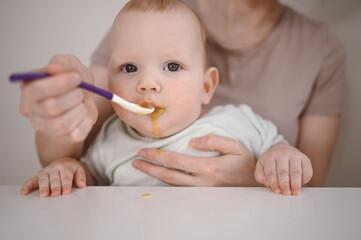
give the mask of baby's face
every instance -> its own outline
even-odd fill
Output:
[[[202,102],[204,98],[204,52],[199,24],[196,18],[184,10],[174,10],[162,12],[147,12],[131,11],[118,15],[112,29],[111,42],[111,56],[109,74],[109,87],[111,91],[128,101],[151,107],[165,111],[152,118],[148,115],[139,115],[126,110],[117,105],[113,104],[115,111],[120,118],[138,132],[141,136],[150,137],[164,137],[172,135],[184,129],[197,119],[200,115]]]

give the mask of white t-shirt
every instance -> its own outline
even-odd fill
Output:
[[[116,114],[110,117],[103,126],[101,131],[93,145],[82,159],[87,165],[93,177],[98,185],[137,186],[160,186],[166,184],[132,167],[132,161],[141,158],[137,155],[140,148],[154,148],[195,156],[210,157],[219,155],[218,152],[206,151],[198,151],[189,146],[189,142],[192,138],[204,136],[208,134],[214,134],[238,140],[254,155],[256,159],[267,150],[274,145],[286,141],[282,135],[278,134],[276,126],[271,122],[262,118],[258,115],[254,113],[248,105],[226,105],[215,107],[188,127],[180,132],[169,137],[158,139],[141,137],[129,126],[120,120]]]

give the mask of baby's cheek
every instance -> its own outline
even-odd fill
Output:
[[[132,121],[134,117],[131,115],[136,115],[134,114],[133,114],[127,110],[118,105],[119,104],[112,103],[113,107],[113,108],[120,119],[127,123],[131,122]]]
[[[134,95],[134,91],[136,91],[136,89],[130,83],[123,80],[112,80],[112,78],[109,82],[109,91],[117,95],[126,100],[130,100],[129,99],[128,97]],[[130,96],[127,96],[128,95]]]
[[[188,102],[184,104],[177,109],[176,118],[180,125],[185,128],[186,127],[196,120],[199,116],[201,111],[201,107],[199,103],[192,103]]]

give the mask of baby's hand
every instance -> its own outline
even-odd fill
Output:
[[[281,193],[285,195],[301,195],[301,186],[309,182],[313,174],[313,172],[310,159],[304,154],[294,147],[282,143],[276,145],[262,155],[257,162],[255,172],[255,177],[256,181],[266,186],[271,188],[274,193]]]
[[[86,186],[86,174],[81,162],[75,159],[69,158],[63,158],[53,162],[49,165],[42,169],[35,177],[30,179],[22,186],[21,193],[22,195],[26,195],[33,191],[33,190],[40,189],[40,197],[45,197],[50,196],[54,197],[58,196],[62,194],[65,195],[70,193],[71,191],[73,180],[77,187],[82,188]]]

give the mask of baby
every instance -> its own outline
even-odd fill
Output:
[[[307,183],[313,174],[310,159],[296,149],[288,145],[283,136],[279,135],[275,125],[254,113],[248,105],[235,106],[229,105],[216,107],[208,112],[202,111],[202,104],[209,104],[218,82],[218,73],[215,67],[206,68],[205,33],[203,26],[196,14],[180,0],[132,0],[126,4],[116,17],[111,30],[111,57],[108,77],[110,90],[128,101],[155,108],[155,112],[150,115],[140,115],[128,111],[117,105],[113,105],[116,114],[105,123],[94,144],[80,161],[70,158],[59,159],[43,169],[36,176],[25,183],[22,188],[22,194],[26,194],[39,187],[41,196],[56,196],[70,193],[73,181],[78,188],[90,185],[143,186],[157,186],[166,184],[132,167],[135,159],[139,159],[138,152],[140,148],[158,148],[160,156],[166,150],[195,156],[218,156],[219,152],[201,152],[190,147],[188,143],[192,138],[212,134],[233,138],[241,142],[254,157],[258,159],[255,172],[256,181],[267,186],[286,184],[291,186],[294,194],[300,194],[301,185]],[[291,170],[289,176],[284,176],[276,170],[281,166]],[[192,176],[192,172],[187,172],[180,166],[173,171]],[[268,153],[259,158],[266,150]],[[287,182],[280,182],[286,177]]]

